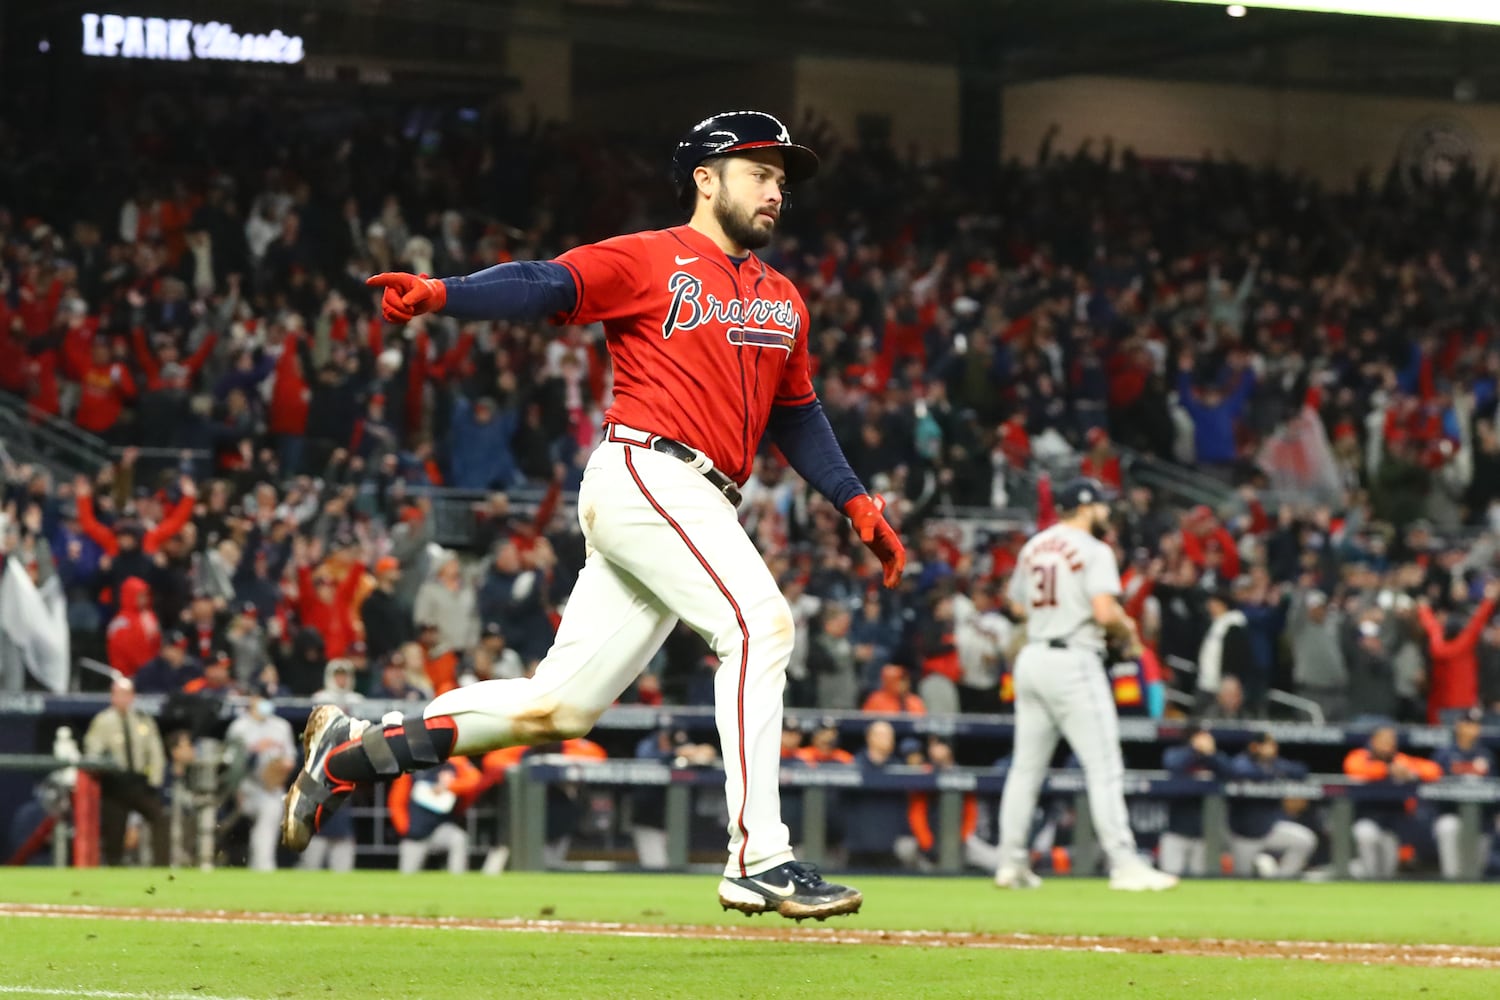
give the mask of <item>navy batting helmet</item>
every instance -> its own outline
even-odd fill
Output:
[[[1097,479],[1086,477],[1079,477],[1066,482],[1056,491],[1055,502],[1056,508],[1065,512],[1087,504],[1108,502],[1108,491]]]
[[[672,179],[680,200],[686,207],[693,187],[693,171],[698,165],[712,158],[760,148],[776,148],[782,152],[787,183],[794,184],[813,177],[819,167],[819,159],[812,150],[792,142],[787,128],[779,119],[767,113],[756,111],[729,111],[710,116],[694,125],[678,143],[672,158]]]

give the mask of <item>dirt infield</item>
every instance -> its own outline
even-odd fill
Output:
[[[666,925],[511,918],[439,918],[392,915],[324,914],[96,907],[75,905],[0,904],[0,917],[59,918],[146,921],[194,924],[354,927],[558,934],[841,945],[1037,950],[1232,958],[1264,958],[1375,965],[1402,965],[1441,968],[1500,969],[1500,947],[1429,944],[1399,945],[1380,943],[1240,940],[876,930],[847,926],[820,926],[747,921],[744,926]]]

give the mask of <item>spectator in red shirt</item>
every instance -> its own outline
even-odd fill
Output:
[[[353,621],[353,600],[363,574],[363,567],[356,567],[345,573],[342,581],[336,580],[329,566],[323,564],[314,573],[309,564],[309,552],[305,541],[299,538],[294,545],[297,579],[297,612],[304,626],[316,629],[322,638],[327,659],[343,658],[356,637]]]
[[[150,593],[148,585],[138,577],[130,577],[122,584],[120,610],[107,628],[107,653],[110,666],[125,677],[131,677],[143,666],[158,655],[161,645],[161,632],[157,618],[150,606]]]
[[[1086,438],[1089,449],[1084,455],[1080,464],[1080,475],[1098,480],[1105,486],[1118,491],[1122,489],[1123,482],[1120,457],[1114,450],[1108,433],[1104,428],[1095,427],[1088,430]]]
[[[862,711],[882,714],[903,713],[918,715],[926,715],[926,709],[922,699],[911,692],[911,678],[906,668],[896,664],[886,664],[882,669],[879,688],[868,696],[862,706]]]
[[[1444,621],[1440,620],[1425,600],[1418,604],[1418,619],[1428,639],[1431,662],[1427,715],[1429,724],[1448,724],[1479,703],[1478,664],[1476,650],[1482,631],[1495,609],[1496,601],[1500,596],[1500,582],[1490,582],[1485,589],[1484,598],[1465,626],[1450,638]],[[1456,615],[1446,615],[1450,625]]]
[[[146,529],[139,537],[141,551],[148,556],[154,556],[165,542],[179,533],[192,516],[197,492],[190,478],[185,476],[180,480],[181,497],[168,515],[158,523]],[[74,481],[80,527],[111,558],[118,557],[122,550],[121,539],[128,537],[133,546],[136,537],[135,533],[116,531],[100,523],[95,516],[91,483],[83,476]]]
[[[102,337],[96,337],[92,345],[89,363],[80,376],[80,396],[74,419],[78,426],[97,435],[106,436],[114,431],[123,411],[125,402],[136,395],[136,387],[127,367],[123,363],[112,359],[108,341]]]
[[[1229,583],[1239,576],[1241,567],[1239,554],[1234,536],[1221,524],[1208,506],[1202,505],[1194,508],[1188,515],[1181,533],[1183,554],[1201,570],[1209,566],[1209,551],[1215,547],[1222,555],[1217,567],[1221,582]]]

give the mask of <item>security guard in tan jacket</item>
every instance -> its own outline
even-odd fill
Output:
[[[166,866],[169,856],[169,828],[161,796],[166,764],[164,747],[155,719],[134,709],[135,692],[133,683],[127,678],[118,678],[111,687],[111,707],[94,717],[85,735],[84,748],[87,756],[107,758],[119,768],[119,772],[101,775],[100,830],[101,852],[105,865],[122,864],[128,813],[134,810],[150,827],[153,864]]]

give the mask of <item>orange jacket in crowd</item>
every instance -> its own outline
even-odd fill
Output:
[[[848,764],[854,764],[854,756],[849,752],[837,747],[825,752],[813,746],[808,746],[800,749],[796,752],[796,757],[806,765],[815,766],[825,763]]]
[[[1382,781],[1387,779],[1392,766],[1399,763],[1415,774],[1420,782],[1437,781],[1443,777],[1442,767],[1432,760],[1398,753],[1388,762],[1372,755],[1368,748],[1356,748],[1345,757],[1344,772],[1349,777],[1368,782]]]
[[[509,769],[519,763],[532,748],[527,746],[513,746],[487,752],[481,760],[482,774],[481,780],[467,796],[459,795],[465,805],[469,805],[485,791],[503,782]],[[606,760],[608,755],[601,745],[583,738],[562,741],[559,752],[565,756],[589,760]]]
[[[1479,606],[1460,634],[1451,640],[1445,638],[1442,625],[1425,602],[1417,607],[1419,620],[1427,635],[1432,658],[1428,698],[1428,725],[1438,724],[1440,711],[1446,709],[1467,709],[1479,704],[1478,662],[1475,650],[1485,626],[1495,609],[1495,601],[1486,598]]]
[[[447,787],[465,806],[478,796],[478,789],[483,780],[482,772],[465,757],[451,757],[444,763],[453,767],[455,772]],[[410,829],[410,799],[413,781],[412,774],[402,775],[393,782],[388,792],[387,801],[391,822],[397,833],[404,837]]]

